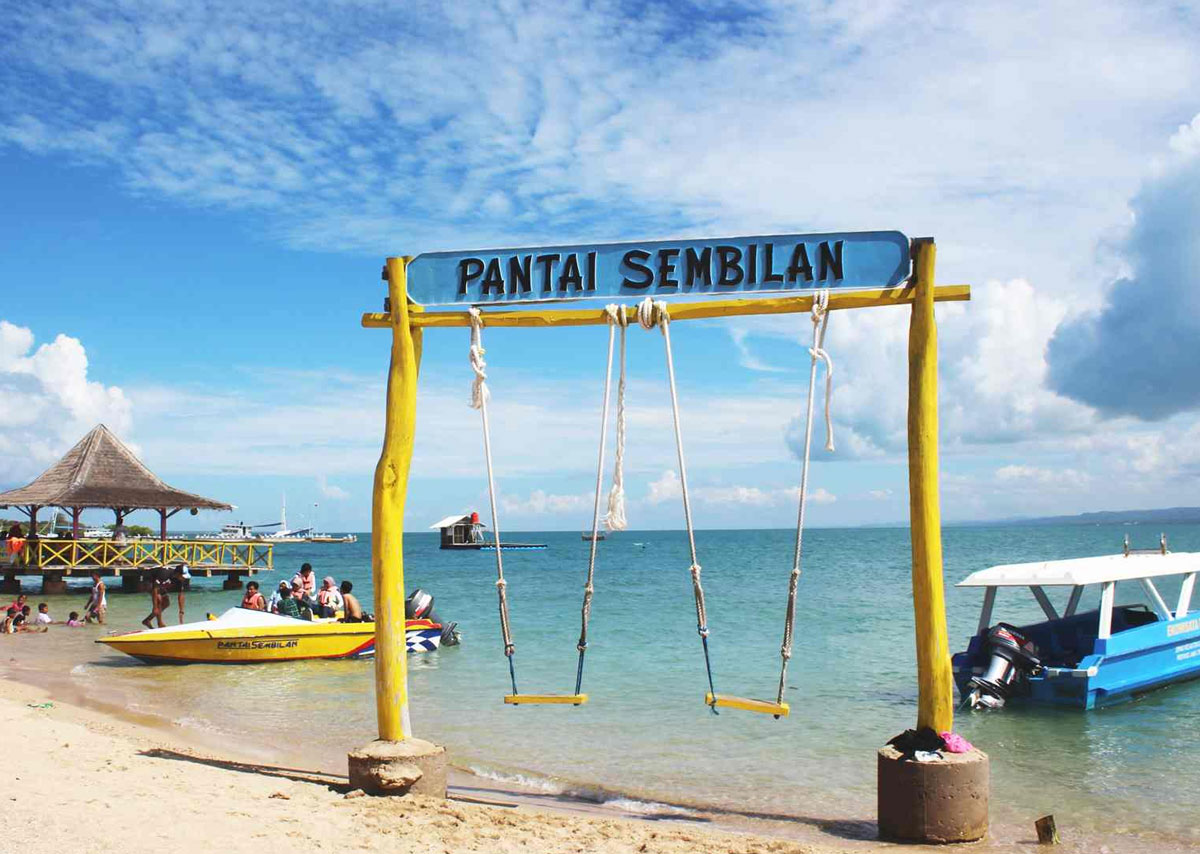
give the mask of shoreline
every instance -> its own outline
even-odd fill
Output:
[[[622,814],[582,801],[464,784],[460,770],[447,800],[418,797],[374,798],[351,792],[345,776],[240,759],[214,755],[183,734],[64,701],[51,691],[5,676],[0,709],[6,728],[32,760],[17,773],[7,790],[9,826],[35,828],[37,844],[58,851],[84,842],[88,851],[115,852],[145,845],[200,852],[260,852],[265,839],[275,851],[335,849],[372,852],[517,851],[665,852],[709,851],[718,854],[829,854],[850,850],[842,846],[814,845],[713,825],[708,818],[668,814]],[[0,851],[23,850],[30,842],[9,837],[0,842]],[[882,850],[875,844],[854,851]]]
[[[406,815],[417,801],[416,813],[434,823],[471,808],[491,812],[454,819],[459,846],[397,848],[389,830],[369,844],[388,842],[388,850],[509,850],[509,844],[496,846],[496,810],[508,817],[500,824],[537,837],[537,850],[583,850],[574,839],[599,834],[585,849],[607,854],[641,851],[705,850],[715,852],[806,852],[810,854],[891,851],[900,846],[877,840],[874,817],[828,817],[778,814],[647,800],[602,786],[570,785],[560,792],[537,791],[511,781],[490,779],[452,764],[449,797],[445,802],[426,799],[357,798],[344,803],[369,804],[370,815]],[[266,748],[212,735],[165,718],[90,698],[72,685],[69,672],[57,676],[8,661],[0,669],[7,688],[0,700],[9,731],[41,757],[41,773],[58,789],[71,784],[53,778],[68,775],[69,768],[57,762],[52,745],[37,746],[38,732],[20,727],[20,716],[45,717],[82,727],[107,743],[107,750],[123,765],[144,758],[186,767],[185,776],[204,768],[204,773],[221,774],[229,789],[252,788],[283,780],[337,812],[349,787],[344,769],[312,768],[301,753],[274,746]],[[1029,828],[993,825],[988,839],[971,845],[971,851],[1035,851],[1031,821]],[[1105,841],[1113,852],[1125,850],[1114,836],[1078,838],[1067,830],[1061,852],[1100,851]],[[1186,851],[1188,847],[1140,838],[1135,843],[1138,850],[1160,852]],[[213,837],[213,850],[241,850]],[[204,813],[208,808],[189,800],[184,808]],[[941,846],[904,846],[908,850],[946,850]],[[54,703],[51,709],[28,709],[42,702]],[[75,788],[92,789],[96,780]],[[209,817],[219,826],[221,815]],[[252,787],[241,778],[255,780]]]

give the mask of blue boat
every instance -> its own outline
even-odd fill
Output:
[[[1189,609],[1200,561],[1200,554],[1168,552],[1164,542],[1159,550],[1126,552],[1098,557],[996,566],[974,572],[956,586],[984,588],[984,600],[977,631],[966,650],[952,656],[954,678],[965,705],[995,707],[1010,701],[1093,709],[1121,703],[1168,684],[1200,677],[1200,612]],[[1021,586],[1029,589],[1047,619],[1022,625],[992,622],[998,589]],[[1168,606],[1155,581],[1180,584],[1174,610]],[[1098,608],[1080,612],[1078,608],[1087,588],[1099,588]],[[1070,589],[1060,615],[1046,589],[1058,587]],[[1142,601],[1127,604],[1131,587]],[[1118,605],[1118,584],[1123,592]]]

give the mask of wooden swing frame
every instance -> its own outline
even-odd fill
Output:
[[[913,274],[904,285],[890,288],[830,292],[828,311],[899,305],[911,305],[908,347],[908,458],[912,552],[912,574],[918,678],[918,727],[930,727],[939,733],[953,729],[953,686],[945,611],[938,474],[937,337],[933,306],[937,302],[970,300],[969,285],[935,285],[936,244],[931,237],[912,240]],[[412,736],[408,707],[407,658],[404,628],[403,520],[415,433],[417,386],[424,328],[470,327],[468,312],[448,310],[427,311],[407,297],[407,265],[412,257],[388,257],[382,275],[388,286],[387,311],[363,313],[362,327],[392,330],[383,448],[374,478],[372,520],[372,565],[376,620],[376,702],[379,739],[400,742]],[[671,322],[708,318],[809,312],[815,297],[811,294],[675,302],[670,305]],[[483,309],[488,327],[550,328],[607,324],[604,308],[562,308],[547,303],[519,310]],[[706,696],[706,703],[783,716],[789,705],[717,694]],[[572,704],[586,703],[587,695],[518,695],[505,696],[507,704]]]

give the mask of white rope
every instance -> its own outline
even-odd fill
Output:
[[[696,601],[698,631],[702,638],[707,638],[709,633],[707,624],[704,594],[700,581],[701,567],[698,562],[690,504],[687,476],[671,344],[669,331],[670,319],[667,303],[647,298],[638,306],[637,315],[639,324],[645,329],[649,330],[657,326],[663,335],[677,451],[682,499],[691,558],[690,572]]]
[[[833,366],[831,357],[823,347],[828,320],[829,289],[825,289],[816,296],[811,311],[811,315],[814,326],[814,345],[808,350],[813,359],[812,372],[810,378],[810,395],[812,383],[815,379],[816,359],[824,360],[826,368],[826,379],[824,403],[824,413],[826,428],[826,450],[831,452],[835,450],[833,436],[831,409]],[[811,420],[811,408],[808,416]]]
[[[608,496],[607,511],[603,521],[608,531],[621,531],[626,529],[627,525],[625,506],[625,494],[623,486],[623,467],[626,433],[625,393],[626,389],[626,334],[629,321],[625,305],[607,305],[605,310],[610,328],[610,372],[613,327],[620,326],[620,354],[617,402],[616,446],[612,486]],[[609,393],[606,388],[606,406]]]
[[[581,630],[577,648],[581,654],[580,677],[582,673],[582,656],[588,645],[587,635],[592,599],[594,591],[594,574],[600,523],[600,507],[603,484],[604,464],[606,445],[607,423],[611,390],[611,380],[616,324],[618,320],[617,305],[608,305],[605,310],[609,320],[609,330],[606,368],[596,482],[594,497],[593,519],[587,576],[585,582],[583,603],[581,609]]]
[[[809,350],[811,361],[806,416],[798,515],[795,543],[793,567],[790,575],[783,641],[781,645],[781,669],[776,702],[783,703],[788,664],[792,654],[797,591],[802,565],[802,550],[808,482],[818,362],[823,361],[826,366],[825,417],[827,434],[826,449],[833,452],[831,409],[832,377],[832,360],[823,348],[824,338],[828,322],[828,308],[829,290],[824,290],[814,300],[811,312],[813,327],[813,345]]]
[[[469,357],[470,365],[475,375],[472,385],[470,404],[473,409],[483,410],[491,393],[486,384],[486,363],[483,358],[485,353],[481,340],[482,326],[481,314],[476,307],[469,308],[471,327]],[[486,425],[486,413],[484,417]]]
[[[496,558],[498,601],[505,655],[511,659],[515,649],[511,634],[502,559],[501,534],[498,516],[490,437],[490,428],[487,405],[490,393],[486,385],[486,364],[483,358],[485,351],[482,345],[482,316],[477,308],[471,307],[469,311],[471,330],[469,356],[470,365],[475,374],[472,386],[471,406],[481,412],[487,480]],[[514,676],[514,693],[516,693]]]

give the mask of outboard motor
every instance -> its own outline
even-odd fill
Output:
[[[460,644],[460,635],[458,631],[456,621],[445,625],[433,608],[434,597],[421,589],[417,587],[405,601],[405,615],[407,620],[424,619],[442,625],[442,632],[440,642],[442,646],[452,646]]]
[[[407,620],[420,619],[429,619],[435,622],[439,622],[432,616],[434,597],[417,587],[405,601],[405,616]]]
[[[967,701],[973,709],[979,707],[995,708],[1003,706],[1006,699],[1012,696],[1028,676],[1035,674],[1041,669],[1036,646],[1017,628],[1005,623],[1001,623],[989,630],[984,647],[990,657],[986,670],[982,675],[970,678],[972,689]]]

